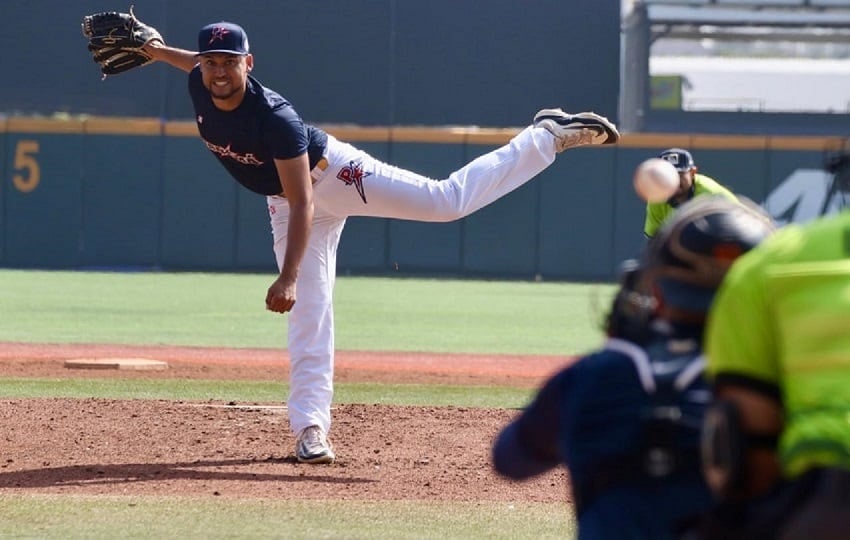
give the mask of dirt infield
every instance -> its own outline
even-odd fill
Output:
[[[494,475],[489,465],[489,450],[495,434],[516,414],[516,410],[368,405],[339,405],[334,408],[331,436],[338,458],[334,465],[309,466],[297,463],[283,403],[255,404],[145,400],[63,399],[0,399],[0,493],[35,492],[130,495],[250,496],[304,499],[520,501],[550,502],[568,500],[568,478],[561,469],[524,483],[509,482]],[[223,349],[92,345],[39,345],[0,342],[0,377],[81,378],[127,378],[283,381],[288,377],[286,352],[262,349]],[[569,360],[561,357],[498,356],[339,352],[336,361],[336,382],[442,383],[460,385],[535,387]],[[167,371],[66,369],[65,360],[84,358],[145,358],[169,362]]]

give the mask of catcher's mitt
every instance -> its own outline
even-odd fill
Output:
[[[129,13],[111,12],[100,12],[85,16],[82,21],[82,32],[88,41],[88,50],[92,53],[93,59],[99,65],[104,76],[118,74],[154,61],[143,49],[144,45],[157,40],[164,43],[162,36],[156,29],[142,22],[135,17],[132,5]]]

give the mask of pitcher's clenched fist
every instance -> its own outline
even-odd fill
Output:
[[[296,299],[296,285],[294,281],[288,282],[281,277],[272,284],[268,290],[266,298],[266,306],[268,310],[280,313],[285,313],[291,310],[295,303]]]

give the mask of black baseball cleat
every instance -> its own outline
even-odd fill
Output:
[[[536,114],[533,121],[533,126],[545,128],[555,136],[556,142],[556,151],[561,152],[569,148],[586,145],[604,145],[617,143],[620,136],[615,125],[606,118],[595,113],[589,112],[584,112],[573,114],[566,113],[560,109],[543,109]]]

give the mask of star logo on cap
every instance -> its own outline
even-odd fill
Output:
[[[218,40],[224,41],[224,36],[231,32],[224,27],[214,27],[211,32],[209,43],[210,44]]]

